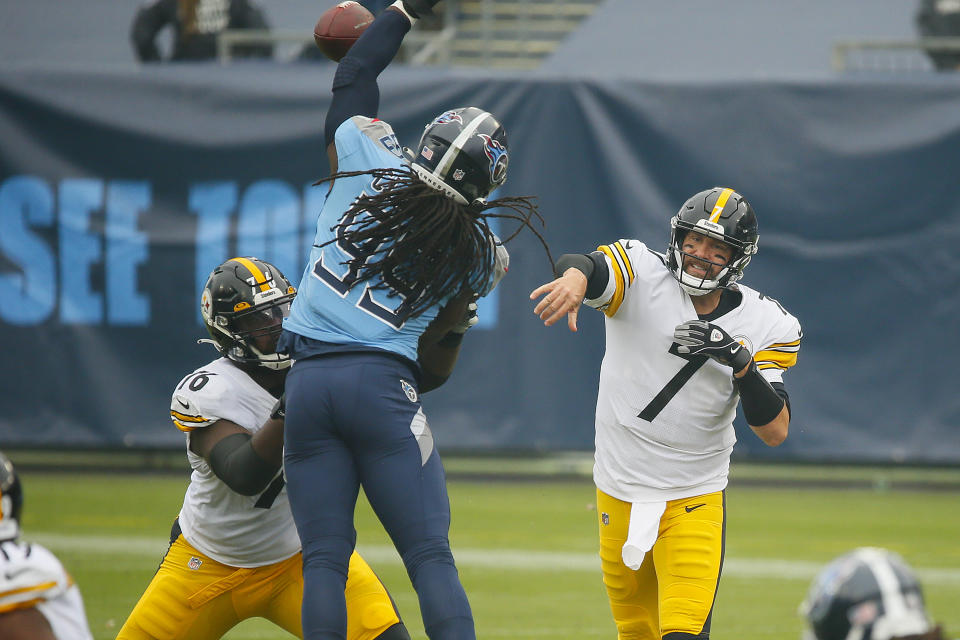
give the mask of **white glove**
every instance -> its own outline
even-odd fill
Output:
[[[468,304],[466,312],[461,322],[450,329],[451,333],[463,334],[472,327],[478,323],[477,306],[476,301],[472,301]]]

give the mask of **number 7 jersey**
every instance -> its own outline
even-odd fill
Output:
[[[598,298],[585,300],[585,304],[605,311],[606,349],[601,369],[596,414],[596,447],[594,477],[597,487],[609,495],[630,502],[673,500],[721,490],[727,485],[730,455],[736,439],[733,424],[739,399],[730,368],[704,356],[682,356],[672,346],[675,326],[698,317],[690,296],[683,291],[665,263],[665,258],[636,240],[623,240],[598,248],[605,254],[609,272],[607,287]],[[708,320],[724,329],[751,352],[763,376],[772,383],[782,382],[785,371],[795,364],[802,336],[799,322],[775,300],[743,285],[735,286],[742,298],[736,307]]]

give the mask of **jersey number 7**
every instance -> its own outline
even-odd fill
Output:
[[[669,352],[687,361],[685,365],[677,372],[637,416],[645,421],[652,422],[668,403],[691,378],[698,369],[708,360],[708,356],[702,355],[693,356],[681,354],[676,351],[676,344],[672,344]]]

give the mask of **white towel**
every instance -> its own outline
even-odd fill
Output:
[[[649,503],[632,503],[627,539],[622,548],[622,558],[625,565],[634,571],[639,569],[647,552],[651,549],[657,538],[660,521],[666,507],[666,501]]]

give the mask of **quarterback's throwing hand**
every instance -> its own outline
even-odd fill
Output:
[[[728,333],[718,326],[701,320],[695,320],[680,324],[675,328],[674,337],[678,353],[688,355],[704,355],[732,368],[735,374],[751,363],[752,355],[743,345],[732,338]]]
[[[577,314],[587,289],[587,278],[579,269],[571,268],[566,271],[563,276],[539,287],[530,294],[531,301],[542,295],[547,294],[535,306],[534,313],[544,320],[545,326],[551,326],[566,314],[568,319],[568,328],[572,331],[577,332]]]

